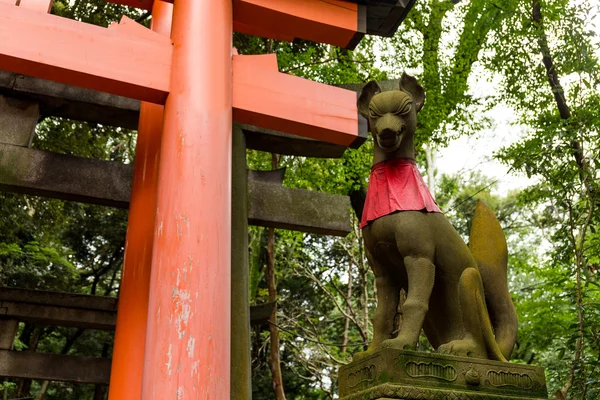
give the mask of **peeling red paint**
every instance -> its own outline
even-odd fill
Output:
[[[231,60],[231,0],[178,0],[174,7],[172,39],[175,44],[170,93],[165,108],[158,190],[157,219],[154,247],[142,399],[149,400],[206,398],[229,400],[230,350],[230,237],[231,215],[230,183],[231,179],[232,83]],[[157,317],[158,308],[163,317]]]
[[[121,283],[117,323],[109,389],[109,400],[141,399],[143,369],[145,353],[144,348],[146,334],[147,316],[153,245],[154,239],[160,149],[161,145],[161,132],[164,107],[142,102],[136,152],[128,228],[126,242],[125,258]],[[162,2],[156,2],[153,9],[152,30],[167,37],[171,29],[172,5]],[[161,307],[156,310],[157,321],[161,321]],[[162,234],[162,223],[157,233]]]

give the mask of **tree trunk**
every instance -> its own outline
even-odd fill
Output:
[[[556,70],[550,50],[541,12],[541,5],[539,0],[532,0],[532,21],[537,29],[539,50],[542,56],[542,61],[546,69],[548,81],[554,96],[561,119],[568,120],[571,116],[571,111],[564,94],[564,90],[560,82],[559,76]],[[571,365],[568,378],[563,387],[555,393],[555,397],[560,400],[567,398],[567,393],[574,384],[577,367],[580,363],[583,346],[584,320],[582,302],[582,289],[581,274],[586,262],[582,259],[581,249],[576,245],[574,234],[573,236],[574,251],[576,255],[576,306],[578,331],[575,355]],[[577,140],[573,140],[570,145],[574,151],[574,157],[580,172],[579,174],[581,182],[585,186],[588,196],[593,196],[588,180],[586,172],[587,168],[581,143]],[[573,222],[571,218],[571,230],[573,230]],[[585,229],[580,235],[585,236]],[[581,248],[583,245],[583,238],[581,238]]]
[[[566,120],[571,117],[571,110],[565,98],[564,90],[560,82],[559,76],[554,65],[553,59],[548,45],[548,41],[543,22],[541,7],[539,0],[533,0],[532,9],[532,19],[535,25],[539,30],[538,43],[543,63],[547,73],[547,78],[554,96],[559,113],[562,119]],[[574,157],[581,172],[580,176],[585,184],[585,181],[583,172],[587,169],[583,155],[583,149],[581,144],[575,140],[570,144],[574,151]]]
[[[352,297],[352,261],[349,259],[347,271],[348,279],[348,285],[346,297],[347,297],[346,306],[346,314],[343,335],[342,341],[341,352],[347,352],[348,334],[350,324],[350,320],[349,316],[352,311],[350,306]]]
[[[105,400],[107,393],[107,385],[103,384],[96,384],[94,390],[94,400]],[[103,345],[101,355],[102,358],[107,358],[109,354],[109,345],[106,341]]]
[[[430,192],[435,199],[435,150],[432,149],[430,143],[424,147],[425,151],[427,166],[427,185]]]
[[[35,325],[28,335],[28,339],[26,352],[35,352],[37,348],[39,341],[41,333],[41,328]],[[16,396],[17,398],[26,397],[30,397],[30,392],[32,380],[30,379],[22,379],[19,383],[17,389]]]
[[[369,300],[368,291],[368,270],[364,266],[359,269],[360,274],[362,313],[362,319],[363,331],[365,332],[366,338],[364,348],[365,351],[368,347],[369,337],[369,321],[368,298]]]
[[[362,239],[362,235],[359,234],[359,240],[358,244],[359,254],[357,261],[359,291],[360,295],[360,305],[361,309],[357,318],[357,323],[360,323],[361,327],[361,332],[363,332],[363,342],[364,340],[363,350],[367,350],[369,342],[369,317],[368,302],[369,298],[368,289],[369,289],[368,280],[369,265],[365,261],[365,254],[364,243]],[[376,290],[375,285],[374,288]]]
[[[268,248],[266,272],[266,276],[268,288],[268,301],[275,304],[269,320],[270,342],[269,366],[272,374],[272,380],[273,388],[276,400],[285,400],[285,396],[280,361],[280,352],[279,329],[277,325],[277,295],[275,275],[275,254],[274,252],[275,232],[274,228],[269,228],[268,233]],[[279,157],[277,154],[272,154],[272,169],[277,169]]]
[[[43,381],[41,388],[38,394],[35,398],[35,400],[43,400],[45,397],[46,392],[48,388],[50,381],[46,381]]]
[[[78,328],[72,336],[68,337],[60,353],[62,355],[66,355],[79,337],[84,333],[84,329]],[[50,381],[44,380],[39,392],[35,399],[36,400],[44,400],[46,392],[48,388]]]

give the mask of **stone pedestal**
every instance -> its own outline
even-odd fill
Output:
[[[543,368],[533,366],[446,355],[386,349],[340,368],[339,375],[339,384],[340,400],[390,400],[394,399],[411,400],[502,400],[515,400],[548,399]]]

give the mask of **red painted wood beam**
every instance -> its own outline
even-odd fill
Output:
[[[297,38],[353,49],[362,38],[366,29],[366,14],[365,7],[347,1],[335,0],[324,1],[320,0],[234,0],[234,31],[244,33],[287,41],[292,41]]]
[[[31,10],[0,2],[0,68],[9,71],[156,103],[164,104],[169,90],[172,45],[169,38],[155,33],[131,20],[124,17],[119,24],[113,24],[109,29]]]
[[[116,4],[125,5],[131,7],[142,9],[147,11],[151,11],[153,6],[154,0],[109,0],[109,2]],[[171,1],[166,1],[169,3],[173,3],[173,0],[169,0]]]
[[[161,104],[165,101],[170,84],[172,46],[169,38],[149,30],[126,18],[108,29],[22,8],[0,3],[0,65],[1,69]],[[358,129],[358,118],[354,92],[326,85],[278,72],[275,54],[259,56],[235,56],[233,64],[234,119],[239,122],[276,130],[346,146],[364,140]]]
[[[51,11],[53,0],[17,0],[17,5],[21,7],[45,13],[49,13]]]
[[[112,361],[111,376],[109,388],[109,400],[141,399],[143,370],[145,354],[144,344],[146,336],[155,223],[157,203],[157,190],[164,106],[143,102],[141,104],[128,222],[124,261],[119,296],[119,303]],[[155,1],[153,8],[151,29],[157,33],[169,36],[171,32],[173,5],[162,1]]]
[[[366,32],[366,6],[347,1],[337,0],[233,0],[233,30],[238,32],[285,41],[292,41],[297,38],[335,45],[343,48],[354,49]],[[109,0],[114,3],[150,10],[152,6],[153,0]]]
[[[313,81],[278,72],[276,56],[270,53],[269,55],[233,56],[233,115],[234,121],[276,130],[345,146],[362,143],[367,136],[366,129],[359,132],[358,113],[356,103],[356,92],[318,83]]]

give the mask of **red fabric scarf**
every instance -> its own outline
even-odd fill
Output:
[[[369,222],[397,211],[422,211],[442,213],[426,186],[414,160],[403,158],[397,158],[384,161],[372,166],[367,194],[360,227],[364,228]]]

